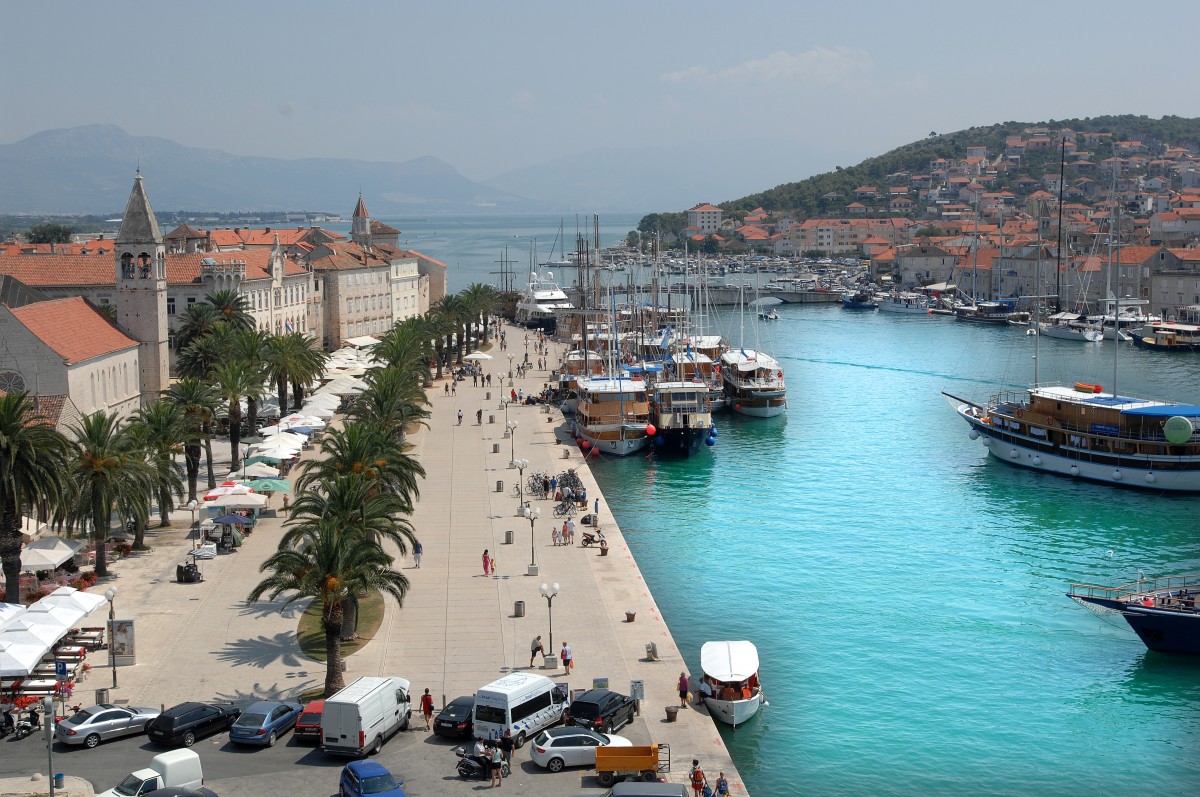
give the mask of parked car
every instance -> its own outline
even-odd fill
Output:
[[[151,741],[165,745],[181,745],[185,747],[191,747],[197,739],[230,728],[239,714],[239,709],[231,704],[223,705],[194,702],[185,702],[169,708],[149,723],[147,733]]]
[[[451,701],[434,719],[433,730],[435,734],[450,737],[462,737],[471,738],[473,734],[473,714],[475,701],[474,696],[460,696]]]
[[[373,760],[365,759],[351,762],[344,767],[341,774],[339,788],[339,797],[363,797],[368,794],[377,797],[406,797],[401,781],[397,780],[384,766]]]
[[[627,747],[633,745],[630,740],[622,736],[603,734],[586,728],[568,727],[547,729],[534,738],[529,752],[532,762],[557,773],[567,766],[596,766],[596,747],[605,746]]]
[[[564,716],[564,724],[568,726],[587,727],[607,734],[631,722],[637,711],[637,703],[633,698],[605,689],[592,689],[582,694],[570,703]]]
[[[244,709],[230,728],[229,738],[232,742],[273,747],[279,737],[294,727],[303,710],[303,706],[294,702],[266,701],[257,701]]]
[[[56,724],[55,733],[57,739],[67,745],[83,745],[92,749],[104,740],[145,732],[149,723],[161,713],[158,709],[101,704],[83,709]]]
[[[305,705],[304,709],[296,723],[294,730],[294,737],[298,740],[307,740],[311,739],[320,742],[321,732],[321,721],[324,704],[324,700],[314,700]]]

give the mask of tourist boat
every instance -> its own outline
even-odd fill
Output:
[[[711,356],[689,346],[686,350],[673,352],[668,363],[676,378],[688,381],[700,381],[705,383],[710,411],[715,412],[725,409],[727,403],[722,379],[719,368],[713,360]],[[719,345],[714,351],[720,351]]]
[[[1077,383],[1073,386],[1036,386],[1024,392],[1006,391],[994,395],[985,403],[977,403],[943,393],[957,413],[970,426],[969,436],[982,442],[993,456],[1004,462],[1036,470],[1104,483],[1164,492],[1200,492],[1200,438],[1195,431],[1200,422],[1200,406],[1134,398],[1103,392],[1100,385]]]
[[[1106,300],[1105,314],[1089,316],[1087,321],[1102,326],[1105,340],[1131,341],[1134,337],[1133,333],[1137,330],[1162,322],[1161,316],[1146,313],[1144,308],[1149,304],[1148,300],[1140,299],[1121,299],[1119,309],[1115,300]]]
[[[959,321],[982,324],[1006,324],[1015,311],[1016,299],[983,301],[955,306],[955,317]]]
[[[725,390],[727,405],[733,408],[735,412],[756,417],[772,417],[782,414],[786,408],[786,390],[784,373],[777,361],[765,353],[751,349],[740,348],[727,350],[720,357],[720,368]]]
[[[554,281],[553,272],[546,271],[544,277],[536,273],[531,274],[527,288],[520,296],[516,304],[515,322],[529,328],[543,329],[552,334],[556,329],[557,313],[575,309],[566,294]]]
[[[843,309],[854,310],[874,310],[878,308],[873,296],[870,292],[864,290],[862,291],[848,291],[842,294],[842,303]]]
[[[1136,347],[1152,350],[1175,352],[1191,352],[1200,351],[1200,326],[1181,324],[1170,322],[1161,322],[1148,325],[1133,334],[1133,342]]]
[[[911,292],[895,292],[877,297],[878,307],[883,312],[929,315],[930,307],[928,298],[922,294]]]
[[[650,422],[654,428],[653,437],[656,452],[686,456],[697,455],[707,445],[714,446],[716,438],[713,429],[711,405],[708,396],[709,386],[698,379],[671,381],[655,381],[650,392]]]
[[[577,382],[578,397],[576,404],[575,429],[576,437],[585,440],[588,444],[585,448],[597,450],[605,454],[624,456],[634,453],[646,447],[651,439],[648,433],[650,422],[647,388],[643,379],[621,376],[605,377],[580,377]]]
[[[712,696],[704,695],[703,702],[713,717],[733,727],[743,724],[753,717],[766,702],[759,680],[759,657],[755,645],[748,641],[710,641],[703,644],[701,651],[701,668],[712,690]]]
[[[1196,608],[1196,596],[1200,594],[1200,574],[1143,579],[1116,587],[1108,587],[1084,584],[1072,584],[1067,595],[1090,610],[1106,613],[1120,613],[1149,650],[1158,652],[1200,654],[1200,613]]]
[[[1056,339],[1080,342],[1100,342],[1104,336],[1102,328],[1097,324],[1093,324],[1080,314],[1068,312],[1059,312],[1049,316],[1046,321],[1039,322],[1038,328],[1041,335]]]

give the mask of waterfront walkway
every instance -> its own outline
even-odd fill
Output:
[[[506,419],[518,422],[513,438],[505,438],[506,414],[495,374],[508,368],[507,354],[492,346],[492,388],[458,382],[456,396],[445,396],[442,381],[432,387],[430,427],[412,435],[413,451],[428,473],[412,520],[425,549],[419,570],[409,555],[396,563],[412,584],[402,609],[389,602],[377,637],[347,659],[346,683],[361,675],[396,674],[411,680],[414,699],[428,687],[439,706],[514,670],[528,670],[530,640],[539,633],[550,654],[569,642],[577,663],[573,673],[535,669],[574,689],[591,688],[595,679],[607,679],[609,688],[627,693],[634,678],[646,684],[641,717],[619,732],[637,744],[668,743],[672,749],[672,782],[685,783],[692,757],[700,760],[711,782],[724,769],[734,794],[746,793],[713,721],[700,707],[680,708],[677,722],[667,723],[665,707],[679,705],[675,687],[684,663],[654,600],[576,445],[555,438],[563,417],[542,407],[511,405]],[[169,705],[185,700],[293,698],[324,683],[324,666],[300,654],[293,633],[307,600],[281,611],[278,603],[245,604],[245,596],[262,577],[258,566],[274,551],[281,535],[283,518],[263,517],[238,553],[202,563],[203,584],[176,584],[174,574],[191,545],[185,528],[150,532],[151,552],[122,559],[110,566],[115,576],[95,589],[117,584],[116,616],[136,621],[137,665],[118,668],[113,701],[133,705]],[[507,466],[513,456],[530,460],[528,472],[575,468],[587,488],[590,508],[600,496],[600,524],[610,543],[609,555],[577,545],[586,527],[577,521],[576,546],[552,546],[553,502],[536,499],[531,504],[542,510],[531,543],[530,522],[517,514],[519,500],[511,491],[519,472]],[[414,732],[387,743],[380,759],[403,772],[410,795],[470,793],[477,785],[444,778],[453,760],[445,750],[427,743],[422,721],[414,714]],[[329,793],[333,783],[313,788],[311,767],[273,773],[267,790],[260,775],[209,781],[222,797]],[[596,786],[594,772],[582,768],[553,775],[529,763],[527,747],[515,754],[511,783],[530,795],[570,794]],[[92,689],[112,684],[101,652],[74,699],[92,703]],[[553,644],[551,652],[548,607],[537,589],[542,582],[561,586],[553,605]],[[548,371],[532,371],[514,384],[536,394],[548,378]],[[508,326],[509,352],[524,357],[524,331]],[[497,572],[486,577],[481,569],[484,548],[497,558]],[[228,464],[228,443],[214,442],[214,451]],[[647,642],[657,645],[658,661],[646,660]],[[191,519],[186,509],[172,517],[181,528]],[[531,556],[539,562],[539,576],[526,575]],[[549,362],[558,362],[562,347],[553,343]],[[515,616],[515,602],[525,601],[525,616]]]

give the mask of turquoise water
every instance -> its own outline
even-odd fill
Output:
[[[705,640],[750,638],[758,647],[769,708],[725,739],[752,794],[1027,795],[1129,794],[1195,787],[1200,775],[1200,662],[1149,653],[1120,618],[1099,619],[1063,595],[1071,582],[1112,583],[1200,569],[1196,499],[1142,494],[1022,471],[989,458],[938,393],[942,390],[981,400],[1000,386],[1020,388],[1031,380],[1034,339],[1010,328],[973,327],[939,317],[849,314],[836,307],[784,306],[764,348],[778,356],[787,371],[790,403],[786,417],[766,420],[721,415],[719,445],[690,460],[607,459],[592,467],[693,673],[699,673],[699,648]],[[1123,349],[1120,392],[1200,402],[1200,361]],[[1044,340],[1041,381],[1112,383],[1112,344],[1086,345]]]

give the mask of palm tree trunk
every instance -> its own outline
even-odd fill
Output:
[[[14,504],[6,502],[0,515],[0,562],[2,562],[5,585],[5,602],[20,604],[20,553],[22,545],[22,536],[19,510]]]
[[[293,406],[298,409],[300,408],[303,402],[304,391],[304,387],[297,379],[292,381],[293,402]]]
[[[341,640],[342,620],[343,611],[340,602],[328,607],[323,618],[323,629],[325,634],[327,663],[324,695],[327,699],[345,687],[342,670]]]
[[[106,563],[106,543],[110,518],[109,507],[93,506],[93,519],[93,541],[95,545],[95,572],[98,577],[105,577],[109,575]]]
[[[134,519],[135,527],[135,536],[133,546],[134,550],[145,550],[146,548],[144,541],[144,537],[146,528],[146,524],[140,514]],[[163,525],[167,525],[165,522]]]
[[[488,313],[482,313],[482,343],[486,346],[489,342],[489,317]]]
[[[160,527],[166,528],[170,525],[169,509],[171,500],[170,491],[167,487],[160,487],[158,499],[159,505]]]
[[[194,440],[185,446],[185,466],[188,482],[188,502],[197,500],[197,486],[201,453],[201,447]]]
[[[359,601],[356,595],[350,595],[343,604],[343,617],[341,625],[340,638],[341,641],[353,641],[358,637],[357,632]]]
[[[288,385],[286,375],[281,375],[277,380],[277,395],[279,406],[281,419],[289,414],[288,409],[287,398],[288,394],[287,389]]]
[[[204,444],[206,460],[208,489],[210,490],[216,488],[211,439],[211,432],[206,423],[204,435]]]
[[[256,435],[258,408],[258,398],[247,396],[247,411],[248,433],[250,437]]]
[[[230,402],[230,424],[229,435],[231,451],[231,463],[230,467],[231,471],[239,470],[240,464],[241,416],[240,409],[237,402]]]
[[[444,344],[439,336],[437,343],[435,344],[436,364],[436,372],[435,379],[441,379],[443,376],[443,360]]]

